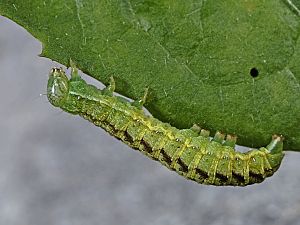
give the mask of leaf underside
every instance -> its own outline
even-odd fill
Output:
[[[110,76],[115,76],[117,92],[131,98],[136,99],[142,96],[145,88],[149,87],[150,92],[146,107],[156,118],[180,128],[187,128],[196,123],[202,127],[214,131],[219,130],[224,132],[238,135],[238,144],[256,147],[266,145],[270,140],[272,134],[282,134],[285,138],[285,149],[300,151],[300,44],[299,40],[300,24],[300,0],[282,0],[267,1],[257,0],[184,0],[98,0],[45,0],[0,0],[0,14],[9,18],[21,25],[43,43],[43,50],[41,55],[67,65],[71,58],[82,71],[107,85]]]

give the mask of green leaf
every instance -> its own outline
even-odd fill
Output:
[[[107,84],[112,74],[116,80],[117,92],[134,99],[142,96],[145,88],[150,87],[150,95],[146,107],[154,116],[179,128],[188,128],[194,123],[200,124],[203,128],[238,134],[238,144],[250,146],[262,146],[267,144],[274,133],[283,134],[286,138],[285,149],[300,150],[300,44],[299,40],[300,18],[300,2],[295,0],[274,0],[270,1],[252,0],[202,0],[98,0],[45,0],[0,0],[0,14],[12,19],[21,25],[42,42],[43,50],[41,55],[67,65],[70,58],[77,63],[78,67],[86,73]]]

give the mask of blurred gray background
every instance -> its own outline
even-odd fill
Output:
[[[67,114],[49,104],[46,97],[39,95],[45,93],[48,73],[51,67],[60,65],[50,60],[38,57],[41,50],[41,44],[21,27],[5,18],[0,17],[0,173],[0,225],[95,225],[117,224],[144,225],[216,225],[221,224],[240,225],[269,225],[300,224],[300,153],[288,152],[279,171],[271,178],[267,179],[264,183],[243,188],[219,187],[200,185],[185,179],[116,140],[100,129],[78,117]]]

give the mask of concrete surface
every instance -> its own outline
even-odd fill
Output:
[[[0,224],[7,225],[112,225],[126,224],[135,225],[217,225],[221,224],[240,225],[293,225],[300,224],[300,153],[288,152],[278,173],[261,184],[243,188],[219,187],[204,186],[188,181],[116,140],[98,128],[78,117],[70,115],[52,107],[47,101],[46,96],[39,96],[46,91],[47,74],[52,67],[59,64],[37,56],[41,51],[41,44],[22,28],[7,19],[0,17],[0,175]]]

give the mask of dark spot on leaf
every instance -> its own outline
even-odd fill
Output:
[[[254,67],[254,69],[253,67],[250,71],[250,75],[254,78],[258,76],[259,74],[259,73],[258,69]]]

